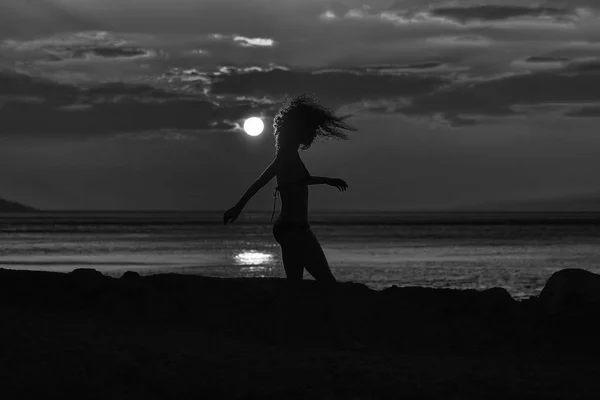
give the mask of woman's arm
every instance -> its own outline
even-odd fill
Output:
[[[271,163],[256,180],[252,184],[246,191],[235,206],[243,209],[249,200],[261,189],[276,176],[277,168],[277,158],[271,162]]]
[[[311,176],[307,178],[307,184],[310,185],[315,185],[328,184],[331,179],[332,178],[324,177],[319,177]]]
[[[347,183],[343,180],[338,178],[320,177],[310,176],[307,180],[307,185],[317,185],[324,184],[336,187],[341,191],[345,191],[348,187]]]
[[[271,163],[247,190],[236,204],[235,206],[225,212],[224,217],[224,224],[235,221],[249,200],[270,181],[276,176],[278,165],[278,158],[275,158]]]

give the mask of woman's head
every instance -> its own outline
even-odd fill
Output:
[[[328,138],[348,139],[347,134],[342,130],[356,130],[344,122],[349,116],[336,117],[331,111],[319,104],[318,100],[313,96],[305,94],[291,98],[288,98],[280,108],[275,117],[273,123],[274,133],[276,140],[276,148],[278,150],[284,147],[290,147],[306,149],[310,147],[317,137]]]

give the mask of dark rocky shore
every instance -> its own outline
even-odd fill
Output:
[[[599,365],[600,342],[597,306],[572,295],[563,310],[544,308],[544,297],[515,302],[503,288],[475,291],[394,287],[376,292],[361,284],[341,283],[342,306],[337,314],[350,336],[367,347],[359,349],[338,347],[327,328],[330,318],[324,310],[324,300],[313,281],[303,281],[300,303],[288,307],[297,318],[286,326],[286,334],[274,339],[276,315],[282,308],[275,306],[286,283],[279,279],[224,279],[168,274],[141,277],[133,272],[116,280],[92,270],[77,270],[69,274],[0,270],[0,397],[4,399],[37,398],[126,399],[397,399],[407,398],[484,399],[532,398],[547,399],[597,399],[600,395]]]

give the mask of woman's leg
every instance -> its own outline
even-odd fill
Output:
[[[304,272],[304,261],[303,248],[300,242],[291,240],[287,241],[283,241],[281,245],[282,255],[282,259],[287,280],[291,283],[295,283],[302,281]]]
[[[289,340],[291,334],[294,329],[293,322],[296,318],[297,313],[301,303],[300,298],[300,286],[303,279],[304,269],[303,248],[301,240],[298,240],[298,236],[294,231],[284,230],[277,230],[276,239],[281,247],[282,259],[286,276],[286,282],[285,286],[281,288],[279,293],[273,304],[274,322],[271,332],[268,334],[270,342],[278,343]]]
[[[303,278],[304,267],[313,276],[321,288],[324,300],[323,307],[316,312],[325,312],[328,321],[332,321],[332,338],[335,344],[343,348],[356,347],[356,343],[349,338],[343,327],[340,316],[340,296],[336,280],[329,267],[326,257],[318,240],[311,230],[290,231],[288,235],[278,235],[277,239],[282,248],[282,257],[287,278],[287,286],[282,294],[276,302],[278,309],[275,336],[283,340],[289,336],[290,322],[294,320],[297,313],[296,307],[301,306],[299,287]]]
[[[273,235],[281,247],[282,260],[283,262],[286,275],[288,281],[293,282],[301,281],[303,278],[304,269],[303,252],[303,247],[297,231],[292,228],[283,226],[276,223],[273,228]]]
[[[328,320],[332,322],[332,336],[333,344],[342,348],[360,348],[359,344],[349,337],[344,327],[342,315],[342,298],[340,288],[328,264],[326,257],[320,244],[313,232],[309,230],[306,235],[304,241],[306,269],[315,279],[321,288],[324,298],[324,302],[322,310],[326,315]]]
[[[303,241],[303,253],[306,270],[310,273],[321,286],[327,288],[335,286],[336,280],[330,268],[323,250],[317,238],[311,230],[308,230],[304,236]]]

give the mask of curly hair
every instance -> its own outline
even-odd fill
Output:
[[[273,121],[276,149],[279,150],[286,141],[292,138],[296,139],[300,143],[303,150],[309,149],[317,137],[325,139],[333,138],[347,140],[349,136],[342,130],[355,131],[357,130],[343,122],[352,115],[339,116],[335,116],[332,111],[321,105],[314,95],[308,94],[301,95],[287,98],[279,109]]]

